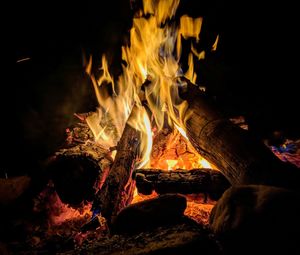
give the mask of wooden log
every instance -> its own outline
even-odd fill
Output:
[[[110,151],[101,147],[98,143],[93,142],[91,134],[89,134],[90,130],[86,124],[80,123],[68,132],[69,135],[67,140],[62,149],[58,150],[47,162],[47,171],[52,181],[59,196],[64,203],[67,203],[74,207],[79,206],[83,200],[92,201],[97,190],[102,184],[113,161],[110,155]]]
[[[188,102],[189,108],[193,113],[186,123],[186,133],[191,143],[200,154],[212,163],[221,171],[231,184],[264,184],[299,189],[298,181],[300,176],[300,171],[295,166],[281,161],[260,141],[249,132],[240,128],[225,118],[214,102],[200,91],[198,87],[187,81],[187,86],[182,89],[180,93],[181,97]]]
[[[113,164],[102,188],[96,193],[95,198],[93,204],[93,210],[100,210],[102,216],[106,218],[107,222],[109,225],[116,216],[119,211],[130,203],[132,199],[133,194],[134,182],[133,183],[131,177],[134,169],[138,154],[139,143],[140,133],[132,127],[127,123],[125,127],[121,138],[117,146],[117,153]],[[137,107],[134,107],[129,119],[133,117],[133,114]]]
[[[134,234],[154,229],[154,228],[166,225],[170,225],[178,223],[184,216],[184,212],[187,206],[187,201],[185,197],[181,195],[177,194],[164,194],[157,197],[149,199],[136,203],[130,205],[121,210],[114,221],[111,229],[113,234]]]
[[[135,175],[136,185],[138,192],[147,195],[151,194],[153,190],[158,194],[173,193],[188,194],[203,193],[207,194],[211,198],[215,200],[219,199],[226,189],[230,187],[230,185],[228,181],[221,172],[213,169],[201,168],[203,169],[181,170],[182,169],[168,171],[157,169],[139,169],[135,170]]]

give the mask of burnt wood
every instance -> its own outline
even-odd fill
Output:
[[[228,181],[220,171],[204,168],[199,169],[183,170],[182,169],[172,170],[169,171],[157,169],[139,169],[135,170],[135,175],[136,185],[138,192],[147,195],[151,194],[154,191],[159,194],[171,193],[190,194],[200,193],[204,193],[216,200],[219,199],[226,189],[230,187],[230,185]]]
[[[103,217],[105,217],[109,225],[112,220],[117,214],[120,210],[126,206],[131,202],[133,194],[134,183],[131,178],[135,165],[138,155],[140,133],[132,127],[127,123],[124,129],[123,133],[119,142],[117,146],[117,153],[113,164],[102,188],[96,193],[93,205],[94,210],[99,209]],[[130,119],[132,115],[128,118]]]
[[[187,206],[187,202],[186,198],[182,195],[176,194],[164,194],[153,198],[147,199],[143,201],[129,205],[121,210],[115,219],[111,228],[111,232],[115,234],[134,234],[146,231],[152,230],[155,228],[167,225],[171,225],[176,224],[181,221],[184,216],[184,212]]]
[[[224,175],[232,185],[239,184],[264,184],[299,189],[298,181],[300,176],[300,171],[293,165],[283,162],[277,158],[263,142],[259,140],[248,131],[242,129],[228,120],[212,99],[199,90],[197,86],[185,80],[186,85],[180,92],[181,97],[187,101],[189,105],[189,109],[193,112],[191,117],[186,121],[186,133],[191,143],[200,154],[216,166]]]
[[[75,207],[85,200],[92,201],[97,188],[101,185],[113,161],[108,150],[101,147],[102,146],[93,141],[93,137],[87,124],[79,122],[77,125],[68,131],[68,136],[63,146],[51,157],[47,160],[47,171],[52,181],[59,196],[64,203],[67,203]]]

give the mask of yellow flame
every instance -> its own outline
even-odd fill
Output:
[[[144,14],[151,14],[155,16],[157,21],[157,24],[161,24],[165,22],[167,18],[170,18],[174,16],[178,7],[180,1],[178,0],[165,0],[161,1],[153,0],[143,0]]]
[[[188,63],[189,67],[186,73],[185,72],[185,77],[191,81],[191,82],[195,84],[196,82],[197,76],[195,72],[194,71],[194,66],[193,55],[194,54],[190,53],[188,59]]]
[[[192,43],[191,48],[191,50],[194,55],[199,59],[197,60],[205,59],[205,51],[202,51],[198,53],[198,52]]]
[[[189,140],[187,136],[186,131],[182,128],[175,124],[176,129],[177,129],[182,136],[187,140]]]
[[[177,165],[178,161],[179,160],[174,160],[168,159],[170,160],[166,160],[167,166],[168,166],[168,170],[173,170],[176,165]]]
[[[217,46],[219,41],[219,35],[217,35],[216,39],[213,45],[212,44],[212,49],[210,50],[215,51],[217,50]]]
[[[186,15],[185,15],[180,18],[180,32],[185,39],[189,37],[197,38],[195,39],[198,41],[199,41],[199,37],[202,24],[202,19],[201,17],[194,19]]]
[[[133,126],[141,132],[141,152],[142,152],[140,165],[145,165],[149,159],[152,145],[152,139],[150,122],[146,112],[142,105],[146,104],[150,111],[158,129],[162,128],[166,119],[171,126],[175,125],[184,131],[185,122],[191,115],[187,102],[180,98],[178,90],[179,86],[177,77],[183,74],[180,66],[181,38],[195,38],[198,42],[203,18],[194,19],[185,15],[181,17],[179,28],[167,21],[172,19],[175,14],[180,0],[143,0],[143,10],[135,15],[130,33],[130,44],[122,46],[122,59],[125,63],[122,67],[122,74],[115,79],[110,72],[108,62],[104,55],[102,59],[101,76],[96,78],[91,72],[92,68],[92,58],[86,68],[90,75],[99,105],[98,111],[87,118],[87,122],[91,129],[96,140],[105,147],[112,147],[116,145],[120,138],[134,104],[138,109]],[[194,83],[197,77],[194,71],[193,54],[189,58],[189,69],[185,75]]]
[[[131,118],[128,120],[128,124],[132,127],[139,131],[140,131],[140,142],[141,140],[140,149],[140,157],[137,168],[141,168],[149,163],[152,147],[152,142],[153,144],[151,125],[146,109],[142,106],[137,106],[131,114]]]
[[[198,163],[204,168],[214,168],[212,166],[206,159],[202,158]]]

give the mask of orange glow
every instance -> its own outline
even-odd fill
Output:
[[[200,155],[198,153],[193,147],[188,140],[184,138],[182,134],[186,134],[182,131],[182,132],[175,130],[170,134],[169,134],[166,140],[166,144],[162,150],[161,150],[154,145],[154,149],[151,155],[150,167],[154,169],[171,170],[182,169],[207,168],[216,169],[216,167],[211,164],[205,159]]]
[[[194,68],[194,57],[201,59],[205,57],[205,52],[198,53],[192,43],[188,60],[188,69],[184,74],[180,64],[182,39],[193,38],[197,43],[200,39],[200,34],[202,23],[202,17],[192,18],[186,15],[181,17],[179,26],[167,21],[172,20],[179,4],[179,0],[143,0],[143,9],[134,16],[130,33],[130,44],[122,46],[122,61],[126,64],[122,65],[122,74],[118,77],[114,77],[109,71],[109,65],[106,57],[102,56],[101,76],[96,78],[92,72],[92,58],[87,65],[86,72],[90,75],[99,105],[97,112],[89,116],[86,120],[94,135],[96,141],[102,146],[107,148],[116,146],[121,136],[130,114],[134,117],[127,123],[140,132],[140,159],[137,168],[148,166],[159,169],[168,170],[212,167],[207,161],[196,152],[189,142],[186,134],[185,123],[192,115],[187,102],[179,97],[179,77],[184,76],[195,84],[197,77]],[[150,119],[153,120],[157,133],[161,131],[167,123],[175,131],[170,134],[163,150],[158,149],[152,144],[154,139]],[[145,198],[135,192],[133,203]],[[150,117],[147,112],[151,112]],[[131,112],[133,108],[135,112]]]
[[[91,203],[88,203],[77,209],[75,209],[66,204],[63,203],[60,199],[56,192],[54,192],[48,197],[49,201],[47,205],[47,209],[49,216],[50,225],[60,225],[68,221],[82,219],[87,219],[91,217],[92,215],[91,209],[92,205]]]
[[[187,202],[187,206],[184,212],[185,215],[191,218],[197,222],[203,225],[208,225],[209,223],[209,218],[211,211],[214,206],[216,202],[214,201],[208,201],[208,203],[205,203],[201,202],[201,199],[194,199],[190,196],[186,194]],[[159,195],[155,192],[154,192],[150,195],[143,195],[138,193],[137,189],[135,189],[134,193],[134,197],[132,201],[132,204],[140,202],[149,199],[157,197]]]

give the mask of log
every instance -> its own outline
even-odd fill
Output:
[[[133,183],[131,177],[134,169],[138,154],[140,133],[132,127],[127,123],[125,126],[123,133],[117,146],[117,153],[113,164],[111,168],[104,184],[102,188],[96,193],[95,198],[93,202],[93,210],[95,211],[100,210],[102,216],[106,218],[108,225],[110,225],[112,221],[116,216],[119,211],[130,203],[132,199],[133,194],[134,182]],[[133,114],[136,108],[134,107],[128,121],[133,117]]]
[[[120,211],[112,225],[111,232],[115,234],[136,234],[142,232],[151,230],[155,228],[167,225],[177,224],[184,216],[184,212],[187,206],[187,201],[185,197],[181,195],[177,194],[164,194],[157,197],[149,199],[136,203],[130,205],[126,207]]]
[[[186,80],[186,85],[181,89],[180,94],[181,98],[187,100],[189,106],[188,109],[193,112],[191,117],[186,121],[186,132],[190,141],[197,151],[220,170],[232,185],[239,184],[265,184],[296,189],[300,188],[298,182],[300,175],[299,169],[292,165],[281,161],[259,140],[250,132],[242,129],[229,121],[221,111],[217,107],[214,101],[198,89],[197,86]]]
[[[110,155],[110,151],[101,147],[101,146],[93,141],[91,135],[89,134],[90,130],[86,124],[80,123],[75,127],[68,131],[68,137],[64,146],[48,159],[47,166],[47,170],[58,194],[62,201],[63,202],[75,207],[79,206],[83,200],[92,201],[97,190],[102,184],[113,161]]]
[[[219,199],[226,189],[230,187],[230,185],[228,181],[221,172],[213,169],[201,168],[203,169],[181,170],[182,169],[168,171],[164,170],[156,169],[139,169],[135,170],[135,175],[136,185],[138,192],[147,195],[151,194],[154,191],[159,194],[171,193],[190,194],[200,193],[204,193],[214,200]]]
[[[263,185],[239,185],[229,188],[211,211],[210,220],[210,229],[218,239],[223,248],[224,254],[300,254],[299,244],[300,228],[300,219],[299,221],[300,208],[298,202],[300,199],[299,193],[282,188]]]

